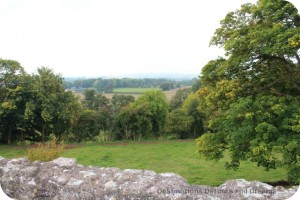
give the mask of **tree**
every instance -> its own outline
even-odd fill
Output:
[[[196,92],[199,88],[200,90],[201,85],[200,80],[199,78],[194,78],[190,81],[192,82],[192,86],[191,91],[194,92]]]
[[[291,182],[300,183],[300,143],[299,128],[300,92],[300,45],[299,41],[300,35],[300,18],[295,7],[288,2],[279,0],[260,0],[255,4],[245,4],[237,11],[228,13],[221,23],[221,27],[217,29],[211,41],[211,45],[217,45],[225,49],[227,59],[219,58],[208,63],[202,70],[201,82],[202,86],[196,93],[200,99],[198,108],[204,115],[204,125],[205,133],[197,141],[199,153],[205,158],[219,160],[223,155],[224,150],[228,150],[231,159],[226,166],[234,169],[238,168],[241,160],[250,160],[268,169],[284,166],[288,168],[288,177]]]
[[[80,105],[77,98],[70,92],[66,92],[63,86],[63,80],[61,76],[56,74],[50,69],[42,67],[37,70],[37,74],[32,75],[31,96],[28,100],[26,104],[25,115],[25,119],[30,122],[34,131],[40,136],[42,141],[44,142],[50,134],[55,134],[59,139],[62,133],[67,133],[75,119],[80,109]]]
[[[221,80],[227,77],[224,75],[226,74],[224,68],[225,65],[224,64],[226,60],[225,58],[219,57],[218,59],[209,61],[202,69],[201,74],[200,81],[202,86],[216,86],[216,83]],[[229,77],[228,78],[229,80]]]
[[[0,101],[0,128],[2,142],[9,143],[26,139],[33,140],[42,139],[43,142],[51,132],[56,135],[59,139],[63,133],[67,133],[69,130],[76,117],[76,113],[81,108],[77,98],[70,92],[65,92],[63,85],[62,79],[59,75],[55,75],[51,70],[43,67],[38,69],[38,74],[28,75],[17,61],[7,60],[0,59],[0,88],[1,92]]]
[[[300,17],[297,10],[293,5],[286,1],[278,0],[273,1],[269,0],[259,0],[256,5],[248,4],[242,5],[241,9],[227,14],[225,18],[221,22],[221,27],[217,29],[211,41],[211,45],[216,45],[223,47],[228,57],[227,62],[222,64],[222,73],[227,75],[227,78],[233,78],[239,81],[242,86],[245,93],[271,93],[277,95],[291,94],[298,95],[300,91],[300,64],[299,51],[300,45],[299,41],[300,37]]]
[[[53,127],[53,131],[56,136],[58,140],[61,140],[63,136],[67,137],[67,136],[71,131],[71,129],[73,125],[76,121],[80,114],[79,114],[82,110],[82,106],[78,98],[73,93],[69,91],[64,91],[66,92],[60,93],[58,94],[57,99],[57,109],[58,111],[57,116],[53,121],[54,126]]]
[[[204,131],[203,126],[204,128],[204,114],[199,110],[200,102],[200,97],[195,94],[189,94],[189,95],[185,101],[183,102],[182,109],[187,115],[188,116],[191,118],[189,130],[189,137],[191,137],[195,138],[201,135]]]
[[[135,100],[134,96],[130,95],[124,95],[114,94],[111,100],[111,104],[112,116],[114,117],[120,112],[121,108],[122,108],[130,104],[131,102],[132,104]]]
[[[167,114],[169,110],[169,104],[167,100],[166,96],[162,91],[154,90],[150,90],[152,91],[148,91],[140,97],[139,98],[138,100],[133,103],[133,108],[137,108],[141,106],[148,110],[150,119],[151,119],[152,129],[153,136],[156,137],[163,133],[162,132],[164,128],[165,123]]]
[[[88,109],[94,110],[96,111],[104,107],[107,107],[109,102],[109,99],[104,96],[105,95],[99,94],[94,90],[88,89],[87,89],[85,90],[84,91],[84,95],[85,97],[83,101],[84,106]]]
[[[97,121],[97,112],[93,110],[83,110],[80,114],[74,126],[73,127],[73,132],[75,133],[75,137],[78,143],[79,142],[91,140],[97,135],[100,133],[100,129],[99,125]]]
[[[165,82],[161,84],[160,87],[163,91],[167,91],[173,89],[174,87],[174,83],[172,82]]]
[[[185,89],[181,89],[177,90],[175,95],[171,98],[170,105],[171,110],[173,110],[181,107],[184,101],[188,96],[188,95],[191,91],[191,89],[189,88],[183,88]]]
[[[181,109],[176,109],[169,113],[168,112],[166,123],[166,132],[169,134],[175,134],[177,138],[184,139],[188,138],[193,134],[189,133],[191,132],[190,126],[191,127],[192,120],[193,120],[191,116],[190,116],[185,112]]]
[[[141,104],[133,105],[135,104],[130,104],[130,105],[123,107],[120,112],[116,117],[116,123],[118,128],[119,134],[118,134],[121,139],[128,139],[139,140],[143,138],[149,138],[153,137],[152,128],[152,113],[151,113],[149,108],[149,104]]]
[[[4,140],[4,138],[9,145],[12,142],[13,132],[18,132],[19,123],[22,119],[22,109],[24,105],[24,102],[22,98],[22,93],[21,80],[23,75],[25,75],[25,71],[17,61],[0,59],[0,94],[1,92],[0,101],[0,115],[1,139]]]
[[[163,132],[167,114],[169,109],[169,106],[165,94],[161,91],[154,90],[147,92],[143,95],[136,101],[129,104],[121,108],[120,112],[117,114],[116,119],[117,131],[119,132],[118,137],[128,139],[134,139],[151,138],[161,136]]]
[[[43,142],[44,142],[47,136],[52,132],[54,125],[54,120],[61,116],[59,108],[57,105],[59,103],[58,99],[60,94],[64,93],[63,80],[61,76],[56,74],[50,69],[42,67],[37,70],[38,73],[33,76],[35,83],[36,95],[33,99],[34,105],[34,111],[36,114],[34,117],[35,124],[37,133],[39,133]]]

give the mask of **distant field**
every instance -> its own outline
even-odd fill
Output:
[[[113,90],[113,93],[104,93],[103,95],[109,99],[112,99],[112,97],[114,94],[118,94],[131,95],[135,97],[135,99],[138,99],[141,95],[147,91],[152,90],[162,90],[159,88],[117,88]],[[170,101],[172,97],[176,94],[177,90],[187,88],[191,88],[191,86],[185,86],[178,88],[167,91],[164,91],[164,92],[166,95],[168,100]],[[81,99],[85,98],[84,97],[82,93],[80,92],[76,92],[75,94]]]
[[[242,161],[239,169],[235,171],[231,170],[226,170],[224,166],[225,162],[229,160],[229,155],[225,153],[225,158],[220,160],[219,162],[201,159],[196,152],[196,145],[194,140],[162,140],[158,141],[124,142],[117,142],[102,144],[81,144],[83,145],[74,144],[64,151],[62,155],[64,157],[76,158],[79,164],[103,167],[118,167],[122,169],[143,169],[152,170],[158,173],[167,172],[177,173],[187,179],[190,184],[205,185],[219,185],[230,179],[238,179],[242,178],[248,180],[256,180],[264,182],[274,182],[282,180],[286,180],[286,170],[282,168],[274,170],[266,171],[261,167],[257,167],[256,164],[249,161]],[[20,147],[16,146],[0,145],[0,155],[9,158],[24,156],[24,150]]]
[[[170,90],[164,92],[166,95],[168,100],[170,101],[172,98],[176,93],[179,89],[191,88],[191,86],[184,86],[182,87]]]
[[[132,94],[136,93],[134,94],[140,93],[138,94],[144,93],[148,91],[155,90],[161,90],[161,88],[115,88],[114,90],[113,88],[113,93],[121,93]]]

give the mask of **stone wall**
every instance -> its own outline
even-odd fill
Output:
[[[121,170],[117,168],[88,167],[77,164],[75,159],[63,158],[59,158],[50,162],[30,162],[26,158],[12,159],[10,160],[0,157],[0,183],[3,190],[10,197],[16,199],[44,199],[82,200],[107,199],[111,200],[118,199],[128,200],[131,199],[150,200],[157,199],[161,200],[166,199],[244,199],[276,199],[280,200],[290,198],[297,190],[297,186],[286,190],[282,187],[273,187],[267,184],[255,181],[247,181],[242,179],[236,180],[229,180],[223,184],[217,187],[194,185],[189,185],[186,180],[177,174],[169,173],[164,173],[158,174],[152,171],[144,170],[133,170],[131,169]]]

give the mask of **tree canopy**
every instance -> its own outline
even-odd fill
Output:
[[[69,131],[73,122],[75,119],[76,113],[80,108],[77,98],[71,93],[65,90],[63,86],[63,82],[61,77],[48,68],[42,67],[38,69],[36,74],[28,75],[17,61],[0,59],[0,82],[1,86],[0,123],[1,142],[6,141],[8,144],[14,141],[22,140],[26,139],[31,140],[35,140],[39,138],[43,141],[51,134],[55,135],[59,138],[65,133]]]
[[[255,4],[243,4],[239,10],[228,13],[211,39],[211,44],[224,48],[226,57],[210,61],[202,70],[200,79],[201,87],[196,93],[200,101],[197,109],[204,115],[204,127],[205,133],[197,141],[199,153],[206,159],[221,159],[225,150],[229,151],[231,160],[226,166],[234,169],[238,168],[241,160],[250,160],[268,169],[284,166],[288,168],[288,177],[290,181],[296,183],[300,183],[300,137],[299,133],[300,105],[300,41],[300,17],[295,7],[288,2],[280,0],[260,0]]]

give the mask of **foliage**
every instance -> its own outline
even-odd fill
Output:
[[[103,107],[108,106],[109,101],[106,97],[101,94],[99,94],[94,90],[87,89],[84,91],[84,95],[85,97],[83,101],[84,106],[88,109],[94,110],[96,111]]]
[[[129,140],[127,139],[140,140],[143,138],[148,138],[153,137],[151,130],[152,130],[151,113],[147,104],[139,104],[137,105],[131,104],[128,106],[123,108],[117,117],[116,121],[119,131],[119,138]]]
[[[199,100],[198,110],[203,114],[204,120],[203,124],[205,133],[197,141],[199,153],[205,158],[219,160],[223,155],[226,149],[230,155],[230,160],[225,164],[229,168],[237,169],[242,160],[249,160],[268,170],[283,166],[287,168],[289,181],[295,183],[299,183],[300,177],[298,172],[300,160],[300,138],[299,133],[300,101],[299,97],[300,91],[300,63],[299,52],[300,45],[296,42],[300,35],[300,17],[293,5],[288,2],[279,0],[259,0],[256,5],[248,4],[242,5],[240,9],[229,13],[221,22],[221,27],[217,29],[211,41],[211,45],[217,45],[224,48],[227,58],[220,58],[211,61],[202,69],[201,82],[201,87],[196,93]]]
[[[0,109],[0,130],[1,142],[9,143],[27,140],[35,141],[40,140],[45,141],[51,133],[57,133],[56,136],[60,139],[63,134],[67,134],[76,118],[78,112],[81,108],[77,98],[70,92],[64,90],[63,85],[62,78],[51,70],[43,67],[39,68],[37,74],[28,75],[18,62],[10,60],[0,60],[0,61],[0,89],[3,96],[1,94]]]
[[[189,137],[193,138],[197,137],[203,133],[203,122],[204,118],[203,114],[198,108],[200,104],[200,100],[198,96],[196,94],[192,93],[190,93],[186,99],[184,101],[182,107],[183,111],[187,114],[187,116],[191,117],[191,121],[190,123],[189,130],[190,132]]]
[[[23,89],[20,85],[22,78],[25,74],[24,70],[21,66],[17,61],[0,59],[0,94],[1,92],[0,101],[0,135],[2,140],[6,140],[9,145],[12,141],[14,136],[12,132],[17,131],[19,124],[23,117],[22,112],[23,102],[22,96],[21,96]]]
[[[273,1],[269,0],[259,0],[256,5],[248,4],[242,5],[241,9],[227,14],[225,18],[221,22],[221,27],[217,29],[211,41],[211,45],[217,45],[223,47],[228,57],[225,63],[222,63],[222,72],[226,77],[226,79],[237,79],[242,86],[244,93],[252,94],[267,93],[271,93],[276,95],[293,94],[299,93],[300,89],[300,73],[299,68],[300,62],[299,53],[300,43],[295,42],[300,34],[300,17],[296,8],[290,3],[286,1],[278,0]]]
[[[170,106],[171,110],[177,109],[181,107],[182,106],[184,101],[188,96],[188,95],[191,91],[191,89],[189,88],[183,88],[185,89],[181,89],[177,90],[175,95],[171,98],[170,102]]]
[[[76,122],[73,127],[73,128],[72,132],[76,134],[75,135],[77,142],[80,142],[90,140],[94,137],[99,134],[100,125],[97,120],[98,116],[97,117],[97,112],[93,110],[89,110],[87,109],[85,110],[84,110],[80,113]]]
[[[175,88],[175,86],[174,82],[165,82],[163,83],[159,86],[163,91],[167,91]],[[180,85],[177,85],[177,87],[180,87]]]
[[[133,108],[137,108],[142,107],[149,113],[149,119],[151,123],[151,131],[154,135],[155,137],[157,136],[163,131],[166,118],[167,114],[169,110],[169,104],[167,100],[166,96],[162,91],[158,91],[154,90],[153,91],[149,91],[142,95],[138,100],[133,103]]]
[[[200,153],[201,157],[205,159],[218,160],[222,158],[224,153],[225,147],[222,135],[221,134],[211,133],[208,132],[208,133],[203,134],[201,137],[196,140],[198,147],[197,151]]]
[[[168,135],[173,134],[177,135],[177,139],[184,139],[189,138],[191,137],[190,130],[191,132],[190,128],[192,121],[192,117],[190,116],[185,112],[181,109],[177,109],[167,114],[166,126],[165,128]]]
[[[200,79],[198,78],[193,78],[192,81],[192,86],[191,91],[194,92],[196,92],[199,88],[200,90],[201,84]]]
[[[53,160],[59,157],[62,152],[63,152],[64,148],[64,142],[58,142],[57,138],[55,137],[53,137],[50,141],[46,143],[42,143],[38,144],[38,146],[30,148],[27,150],[26,155],[27,158],[32,161],[42,161],[44,162]]]
[[[95,143],[100,143],[113,141],[114,138],[112,138],[112,133],[109,131],[104,131],[102,129],[98,135],[94,137],[92,141],[97,142]]]
[[[116,124],[118,131],[117,138],[122,139],[131,139],[135,140],[145,138],[151,138],[161,136],[163,132],[166,118],[169,109],[169,105],[166,98],[165,94],[161,91],[154,90],[147,92],[143,95],[136,101],[124,106],[116,116]]]

